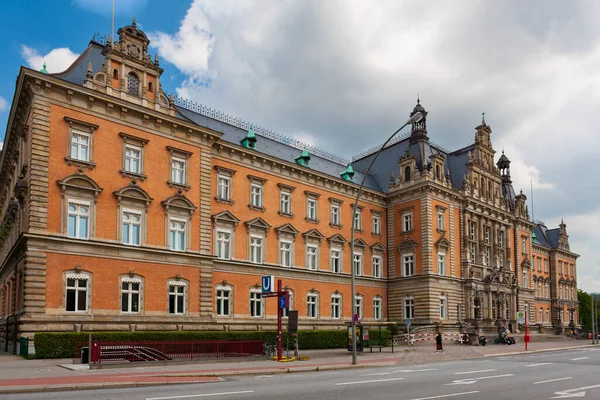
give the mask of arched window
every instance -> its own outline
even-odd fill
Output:
[[[404,180],[405,182],[409,182],[411,178],[411,170],[409,166],[407,166],[406,168],[405,166],[404,176]]]
[[[436,175],[436,179],[441,179],[440,174],[440,166],[438,165],[436,165],[435,170]]]
[[[133,72],[128,73],[127,86],[128,93],[137,96],[139,96],[139,79],[137,75]]]
[[[114,68],[116,69],[113,69],[113,79],[119,79],[119,74],[118,69]]]
[[[150,82],[148,84],[148,92],[153,92],[153,84],[154,83]]]

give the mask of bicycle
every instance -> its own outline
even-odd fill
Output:
[[[278,350],[276,345],[272,344],[266,344],[266,342],[263,346],[263,356],[264,354],[267,359],[272,359],[272,358],[277,356]]]

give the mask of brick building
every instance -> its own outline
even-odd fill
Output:
[[[529,321],[560,329],[566,321],[576,321],[576,254],[570,252],[565,224],[552,230],[529,220],[525,195],[515,193],[510,178],[510,160],[503,154],[495,164],[490,127],[484,120],[476,129],[474,144],[450,153],[429,141],[426,111],[418,101],[413,113],[420,112],[426,117],[385,149],[367,178],[355,221],[351,221],[353,199],[374,152],[366,152],[348,161],[205,107],[166,95],[162,90],[159,60],[147,54],[149,39],[134,23],[118,30],[119,40],[93,41],[66,72],[54,74],[22,68],[18,78],[0,161],[0,324],[4,337],[30,336],[39,331],[128,330],[274,329],[277,304],[260,299],[260,276],[275,275],[291,293],[291,307],[298,310],[303,329],[339,328],[356,313],[362,320],[399,321],[411,317],[413,324],[492,328],[514,322],[517,310],[529,309]],[[357,281],[354,305],[350,291],[350,267],[356,270]],[[352,222],[356,226],[355,254],[350,254],[349,240]]]

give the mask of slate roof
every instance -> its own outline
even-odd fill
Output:
[[[551,229],[550,230],[544,225],[539,223],[534,226],[533,232],[535,235],[535,243],[541,246],[549,249],[553,249],[558,247],[558,239],[560,230],[559,228]]]
[[[105,57],[102,53],[103,46],[95,42],[90,42],[90,44],[87,48],[68,69],[61,73],[51,74],[52,75],[74,84],[83,85],[85,80],[89,63],[92,63],[92,70],[93,74],[99,72]]]

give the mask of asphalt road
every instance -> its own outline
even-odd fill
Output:
[[[57,400],[83,399],[96,400],[120,399],[135,400],[171,400],[211,398],[221,400],[240,399],[245,400],[330,399],[334,400],[365,399],[423,400],[436,399],[532,399],[573,398],[600,399],[600,348],[583,348],[583,349],[499,357],[490,357],[472,360],[423,364],[400,367],[389,367],[242,377],[215,383],[142,387],[136,388],[34,393],[1,396],[7,400],[28,400],[32,399]]]

